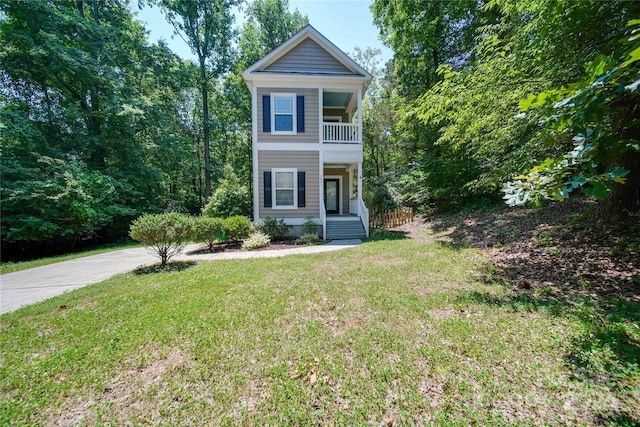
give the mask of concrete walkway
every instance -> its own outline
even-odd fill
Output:
[[[101,282],[115,275],[127,272],[139,267],[159,263],[158,258],[154,256],[145,248],[133,248],[99,254],[11,273],[0,275],[0,315],[9,312],[22,306],[32,304],[90,284]],[[295,247],[289,249],[269,250],[245,252],[223,252],[211,254],[188,255],[189,252],[202,247],[202,245],[188,245],[181,254],[177,255],[173,260],[194,260],[199,261],[279,257],[288,255],[321,253],[350,248],[361,244],[361,240],[337,240],[324,245]]]

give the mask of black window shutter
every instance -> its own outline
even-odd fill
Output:
[[[271,125],[270,121],[271,117],[270,106],[270,96],[264,94],[263,99],[263,132],[271,132]]]
[[[298,207],[305,207],[305,172],[298,172]]]
[[[297,132],[305,132],[305,127],[304,100],[304,96],[297,96]]]
[[[271,172],[269,171],[265,171],[264,174],[264,207],[272,207],[272,185]]]

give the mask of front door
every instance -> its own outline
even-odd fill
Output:
[[[338,179],[324,179],[324,200],[327,214],[339,214],[340,209],[339,202],[340,198],[339,181]]]

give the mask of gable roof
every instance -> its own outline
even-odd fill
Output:
[[[311,25],[307,25],[303,29],[244,71],[242,76],[247,80],[251,80],[261,74],[311,75],[318,76],[336,76],[352,77],[363,81],[366,86],[371,79],[371,75],[315,29]]]
[[[303,40],[279,58],[264,68],[263,71],[272,72],[310,73],[353,75],[354,71],[350,69],[328,52],[316,42],[310,38]]]

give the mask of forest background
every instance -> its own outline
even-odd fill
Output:
[[[163,43],[150,43],[144,25],[135,19],[126,0],[0,0],[0,104],[2,261],[71,250],[126,238],[130,222],[144,212],[181,212],[198,214],[209,200],[220,211],[251,215],[251,106],[242,71],[305,26],[309,18],[290,8],[287,0],[256,0],[250,4],[235,0],[141,0],[139,4],[159,7],[198,57],[197,63],[181,59]],[[380,64],[378,51],[364,47],[348,53],[375,76],[364,103],[365,200],[376,213],[404,204],[419,211],[488,208],[500,203],[542,205],[547,199],[564,200],[577,190],[600,200],[594,217],[610,222],[640,210],[640,125],[639,121],[640,3],[636,1],[554,0],[458,0],[446,1],[374,0],[371,10],[384,42],[394,50],[394,60]],[[239,29],[234,24],[234,13],[239,7],[247,18]]]

